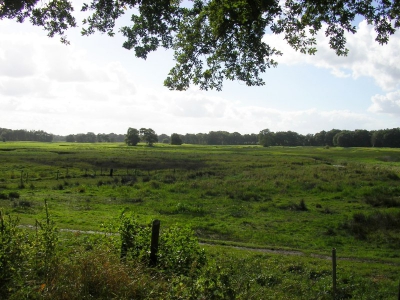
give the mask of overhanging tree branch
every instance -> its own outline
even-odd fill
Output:
[[[385,44],[400,26],[400,1],[394,0],[252,0],[194,0],[190,1],[172,0],[94,0],[84,4],[81,10],[89,15],[83,21],[82,35],[90,35],[97,31],[113,36],[115,32],[115,21],[130,10],[134,10],[130,25],[123,26],[120,31],[126,39],[123,45],[126,49],[133,49],[137,57],[146,59],[148,54],[160,47],[173,50],[176,64],[170,71],[164,83],[170,89],[185,90],[192,84],[199,85],[201,89],[222,89],[223,80],[240,80],[250,86],[265,84],[260,76],[268,68],[277,64],[273,57],[283,53],[262,41],[267,29],[276,34],[283,34],[287,43],[302,54],[316,54],[316,34],[326,25],[325,35],[329,38],[329,46],[340,56],[345,56],[349,51],[346,47],[346,32],[355,33],[357,29],[354,23],[356,16],[362,16],[377,31],[376,40],[379,44]],[[43,27],[50,37],[60,34],[62,43],[68,43],[65,34],[68,28],[77,26],[73,15],[74,9],[72,2],[65,0],[51,0],[43,2],[36,0],[0,0],[0,20],[6,18],[22,22],[27,18],[35,25]]]

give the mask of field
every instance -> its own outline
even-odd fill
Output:
[[[273,291],[291,290],[284,286],[283,275],[289,266],[297,266],[289,274],[298,273],[309,277],[316,272],[324,278],[331,273],[329,258],[332,248],[336,248],[339,265],[346,278],[344,285],[348,288],[354,282],[348,278],[366,278],[365,285],[372,283],[379,285],[375,294],[364,295],[359,299],[395,299],[400,273],[400,150],[384,148],[263,147],[255,146],[198,146],[190,145],[174,146],[158,144],[153,147],[140,146],[130,147],[123,144],[31,143],[7,143],[0,144],[0,205],[4,213],[19,217],[22,225],[35,225],[36,219],[45,218],[44,199],[47,203],[52,219],[60,229],[71,229],[83,231],[101,231],[117,220],[122,211],[134,213],[138,221],[145,224],[155,219],[161,220],[162,229],[176,224],[190,226],[204,246],[209,256],[218,258],[222,265],[228,261],[259,261],[259,265],[267,265],[274,260],[275,264],[269,266],[269,277],[255,281]],[[323,293],[300,278],[292,281],[300,285],[291,289],[306,289],[304,299],[323,299]],[[275,294],[271,299],[286,299],[285,294]],[[266,284],[275,278],[281,278],[278,284]],[[351,286],[353,290],[360,290],[361,286]],[[259,267],[259,275],[266,273]],[[231,275],[239,271],[230,270]]]

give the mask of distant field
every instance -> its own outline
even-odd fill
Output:
[[[45,299],[93,297],[93,290],[106,300],[110,297],[148,299],[191,299],[197,295],[201,298],[232,299],[332,299],[332,264],[329,258],[332,248],[337,248],[337,299],[398,299],[400,252],[400,150],[372,148],[270,147],[167,145],[129,147],[123,144],[101,144],[5,142],[0,144],[0,211],[20,219],[20,224],[29,225],[45,220],[44,199],[48,203],[50,218],[58,228],[79,230],[83,233],[60,231],[55,261],[48,258],[42,266],[37,258],[51,248],[52,231],[48,232],[47,239],[40,240],[40,232],[19,228],[26,233],[15,234],[15,240],[6,240],[14,231],[2,230],[1,252],[11,257],[4,266],[17,262],[13,269],[0,268],[0,277],[6,279],[1,295],[11,295],[17,300],[28,295]],[[85,230],[104,231],[121,227],[120,214],[124,211],[132,212],[141,225],[160,218],[162,232],[171,225],[189,225],[203,244],[208,263],[199,269],[197,275],[187,276],[159,273],[160,283],[156,286],[152,280],[155,271],[134,264],[130,267],[119,260],[120,241],[117,235],[108,236],[84,233]],[[51,273],[39,273],[43,266],[54,266]],[[132,288],[134,297],[126,297],[124,288]],[[19,257],[17,249],[25,249],[24,256]],[[36,237],[35,242],[26,241],[27,236]],[[7,251],[9,245],[14,245],[14,251]],[[137,297],[135,288],[144,293]]]
[[[140,146],[130,147],[123,144],[96,143],[98,144],[8,142],[0,144],[0,205],[4,212],[19,216],[23,224],[34,224],[35,220],[43,215],[43,201],[47,199],[52,217],[58,227],[85,230],[101,230],[103,225],[114,221],[123,210],[133,211],[144,223],[156,218],[161,220],[163,226],[174,224],[189,224],[203,241],[273,249],[293,249],[308,253],[328,255],[334,246],[340,256],[396,263],[400,262],[400,150],[379,148],[341,148],[297,147],[293,148],[248,146],[200,146],[190,145],[174,146],[159,144],[153,147]]]

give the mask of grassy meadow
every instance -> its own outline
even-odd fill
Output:
[[[264,295],[267,299],[289,299],[300,290],[303,299],[324,299],[330,283],[330,262],[327,258],[333,247],[337,249],[338,260],[342,283],[349,291],[343,294],[359,299],[396,299],[400,272],[400,149],[369,148],[277,147],[264,148],[259,146],[208,146],[188,145],[176,146],[157,144],[153,147],[141,145],[134,147],[113,143],[82,144],[66,143],[7,142],[0,144],[0,206],[4,214],[18,216],[22,225],[35,225],[36,220],[45,217],[44,200],[48,203],[51,218],[60,229],[101,231],[110,226],[123,211],[132,212],[142,224],[158,218],[163,229],[176,224],[190,226],[204,246],[208,255],[218,260],[237,281],[234,285],[248,281],[260,287],[257,293],[253,290],[254,300]],[[376,286],[376,292],[364,294],[360,291]],[[246,279],[240,277],[240,270],[247,270],[250,277]],[[286,255],[298,250],[303,255]],[[281,252],[263,252],[263,250],[281,250]],[[267,298],[263,289],[270,291]]]

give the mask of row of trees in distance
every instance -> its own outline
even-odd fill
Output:
[[[30,141],[47,142],[51,142],[53,139],[53,134],[51,134],[41,130],[37,131],[33,130],[29,130],[29,131],[24,129],[12,130],[13,129],[0,128],[0,140],[4,142],[7,141]]]
[[[86,143],[107,142],[124,142],[125,140],[125,135],[123,134],[119,134],[111,133],[107,134],[103,133],[96,134],[92,132],[91,132],[86,133],[72,134],[66,136],[65,139],[66,142],[73,142]]]
[[[291,131],[283,131],[273,132],[268,129],[261,130],[258,134],[241,134],[237,132],[232,133],[225,131],[211,131],[208,133],[200,133],[194,134],[190,133],[182,134],[174,133],[170,136],[166,134],[157,135],[153,129],[149,128],[140,128],[142,129],[129,128],[126,134],[118,134],[112,133],[106,134],[102,133],[96,134],[92,132],[75,134],[71,134],[66,136],[59,136],[51,134],[41,130],[37,131],[33,130],[28,131],[23,129],[15,130],[0,128],[0,140],[4,141],[36,141],[43,142],[60,141],[85,143],[108,142],[124,142],[132,146],[137,145],[140,141],[150,145],[159,142],[176,145],[187,144],[214,145],[255,145],[259,144],[263,146],[328,146],[351,147],[387,147],[400,148],[400,128],[396,128],[370,131],[366,130],[354,130],[354,131],[334,129],[327,131],[321,131],[315,134],[310,134],[304,135]]]
[[[259,144],[266,147],[269,146],[328,146],[351,147],[400,147],[400,128],[387,129],[374,131],[362,130],[356,130],[352,131],[346,130],[333,129],[329,131],[321,131],[315,134],[302,135],[292,131],[285,131],[273,132],[268,129],[261,130],[258,134],[241,134],[237,132],[230,133],[225,131],[210,131],[209,133],[185,134],[185,135],[174,133],[170,136],[164,134],[158,135],[156,141],[154,129],[143,129],[138,130],[130,127],[127,134],[126,143],[129,145],[135,145],[141,141],[151,145],[156,142],[169,143],[174,145],[187,144],[218,145],[254,145]],[[149,141],[149,133],[151,136],[151,141]]]
[[[360,130],[353,130],[355,131],[333,129],[329,131],[324,131],[314,134],[301,135],[295,132],[290,131],[284,132],[271,132],[268,128],[259,132],[259,143],[264,146],[328,146],[351,147],[387,147],[400,148],[400,128],[393,128],[374,131]]]

